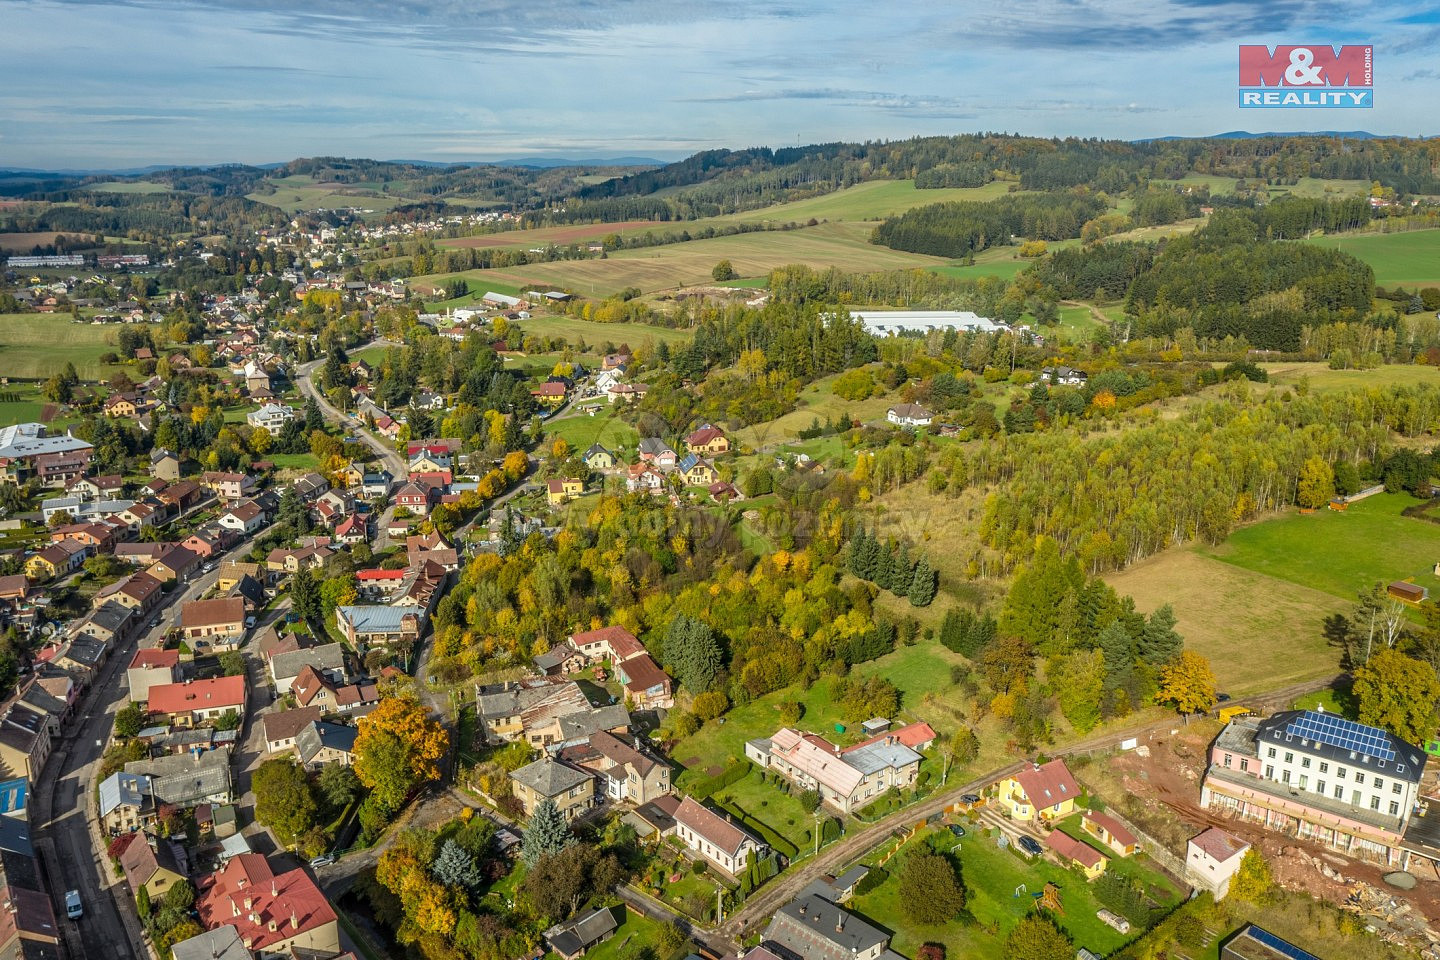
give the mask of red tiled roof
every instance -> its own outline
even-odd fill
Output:
[[[377,568],[357,571],[355,575],[357,580],[361,582],[372,581],[403,580],[407,570],[401,569],[390,570]]]
[[[936,737],[936,732],[926,722],[919,722],[882,733],[847,748],[843,752],[847,753],[892,738],[900,744],[912,749],[917,749],[922,745],[933,741]]]
[[[1015,775],[1031,804],[1038,809],[1054,806],[1066,800],[1078,800],[1081,792],[1063,760],[1058,758],[1043,765],[1029,767]]]
[[[303,933],[336,922],[337,916],[320,889],[304,870],[298,868],[275,876],[263,855],[251,853],[235,856],[216,874],[196,904],[202,925],[208,929],[228,924],[235,926],[243,943],[256,953],[265,952],[270,945],[293,939]],[[268,928],[272,920],[277,928],[273,931]]]
[[[1101,853],[1087,844],[1077,840],[1059,830],[1055,830],[1046,836],[1046,843],[1063,857],[1077,862],[1088,868],[1093,868],[1105,859]]]
[[[1123,846],[1136,845],[1138,841],[1134,834],[1116,819],[1104,813],[1092,811],[1085,814],[1085,819],[1097,825],[1105,830],[1115,842]]]
[[[576,647],[603,641],[608,643],[616,660],[623,661],[645,652],[645,648],[635,636],[623,627],[616,625],[611,625],[599,629],[573,634],[568,638]]]
[[[150,686],[148,694],[148,707],[150,713],[174,714],[199,710],[208,710],[231,707],[243,709],[246,701],[245,680],[244,676],[227,676],[216,678]]]
[[[1211,827],[1189,841],[1218,862],[1223,863],[1247,849],[1249,845],[1219,829]]]
[[[167,650],[151,648],[144,648],[137,651],[129,666],[131,668],[156,668],[167,667],[172,669],[178,665],[180,655],[178,650]]]

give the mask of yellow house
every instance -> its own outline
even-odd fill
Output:
[[[583,481],[577,478],[553,478],[547,481],[547,502],[553,506],[562,505],[570,499],[580,496],[584,490]]]
[[[112,418],[127,417],[132,418],[137,415],[137,407],[132,397],[124,395],[117,394],[109,397],[104,406],[104,411],[107,416]]]
[[[1074,811],[1076,802],[1081,791],[1062,759],[1055,759],[1043,765],[1035,764],[997,783],[997,801],[1011,819],[1025,821],[1038,818],[1049,821],[1061,819]]]
[[[348,464],[337,473],[337,479],[341,480],[341,485],[347,488],[356,488],[362,485],[364,476],[364,472],[352,462]]]
[[[149,837],[142,833],[136,834],[121,856],[121,866],[134,895],[142,887],[146,888],[152,901],[160,900],[171,886],[185,879],[169,840],[160,838],[152,844]]]
[[[717,474],[710,463],[692,454],[687,456],[679,463],[679,469],[687,485],[694,486],[708,486],[716,480]]]
[[[1092,881],[1100,876],[1105,870],[1108,864],[1108,859],[1093,847],[1066,834],[1059,830],[1054,830],[1046,838],[1046,843],[1068,864],[1079,868],[1088,881]]]

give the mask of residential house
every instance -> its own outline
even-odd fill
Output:
[[[66,452],[48,453],[33,457],[33,474],[44,486],[61,487],[88,472],[93,456],[93,452],[87,443],[85,449]],[[13,468],[13,464],[7,466],[0,457],[0,476],[13,475],[7,472]]]
[[[253,500],[246,499],[222,510],[216,520],[221,527],[241,536],[249,536],[264,527],[266,518],[264,510]]]
[[[309,472],[293,482],[292,486],[298,495],[303,501],[312,502],[330,489],[330,483],[323,475],[317,472]]]
[[[762,943],[747,955],[747,960],[879,960],[899,956],[889,948],[889,935],[818,893],[807,893],[795,898],[778,910],[761,936]]]
[[[218,650],[235,649],[244,637],[247,617],[243,599],[235,596],[215,599],[187,602],[182,606],[181,621],[184,636],[193,648]]]
[[[149,714],[168,716],[176,725],[195,726],[217,719],[230,711],[243,716],[246,705],[246,683],[243,675],[152,685],[148,691],[147,705]]]
[[[453,468],[451,453],[447,447],[433,447],[425,446],[410,456],[407,473],[411,476],[418,474],[439,473],[450,473]]]
[[[147,573],[141,572],[129,576],[108,586],[97,593],[94,602],[98,604],[110,598],[120,604],[137,610],[142,618],[152,612],[163,597],[162,583]]]
[[[172,514],[179,514],[199,504],[206,496],[205,489],[193,480],[182,480],[169,484],[154,494],[155,498],[169,507]]]
[[[933,734],[927,724],[915,724],[925,730],[905,736],[904,729],[886,733],[844,749],[815,734],[808,734],[789,728],[781,728],[772,737],[747,741],[744,755],[763,768],[774,770],[804,789],[815,789],[823,802],[846,814],[865,806],[890,789],[903,789],[915,784],[922,756],[907,743]]]
[[[646,492],[654,494],[662,492],[665,484],[664,476],[657,470],[644,462],[631,465],[626,470],[626,487],[629,492]]]
[[[222,593],[227,591],[232,587],[243,577],[250,577],[259,581],[264,582],[268,577],[259,563],[230,560],[221,563],[217,581],[217,587]]]
[[[171,482],[178,481],[181,477],[181,461],[179,456],[174,452],[164,448],[158,448],[152,451],[150,459],[150,472],[152,476]]]
[[[292,683],[291,690],[297,704],[303,707],[316,707],[326,714],[337,713],[359,716],[367,714],[378,705],[380,697],[377,685],[371,681],[362,679],[352,683],[343,684],[333,681],[310,665],[305,665]]]
[[[361,488],[365,474],[362,468],[358,466],[353,462],[349,462],[341,470],[337,471],[336,476],[346,489],[353,490]]]
[[[647,652],[614,664],[616,676],[624,685],[627,699],[638,709],[671,709],[674,704],[674,685],[672,679]]]
[[[213,491],[221,499],[228,502],[234,502],[253,496],[257,490],[255,479],[244,473],[208,471],[202,474],[201,485]]]
[[[370,534],[367,515],[356,513],[345,518],[334,526],[334,535],[336,542],[351,545],[369,542]]]
[[[713,457],[728,453],[730,449],[730,443],[723,431],[708,423],[703,425],[683,439],[688,453],[701,457]]]
[[[253,960],[253,954],[245,947],[236,925],[226,924],[171,945],[171,960]],[[338,960],[347,960],[343,957]]]
[[[538,805],[545,799],[551,799],[567,820],[573,820],[595,806],[595,784],[591,773],[546,756],[509,773],[515,796],[520,802],[526,817],[533,816]]]
[[[152,902],[158,902],[172,886],[187,879],[188,869],[185,863],[184,852],[178,845],[167,839],[150,837],[142,833],[135,836],[121,854],[120,859],[121,867],[133,894],[137,894],[141,888],[145,888]]]
[[[1121,858],[1131,856],[1139,850],[1139,842],[1133,832],[1112,815],[1103,812],[1087,811],[1082,816],[1081,829],[1094,838]]]
[[[646,653],[645,649],[637,637],[618,624],[570,635],[567,639],[570,644],[593,662],[608,660],[616,663]]]
[[[417,515],[424,516],[428,515],[432,500],[431,488],[421,486],[413,482],[403,485],[396,494],[395,501],[397,508],[404,508]]]
[[[234,532],[223,528],[216,523],[195,530],[180,544],[203,560],[208,560],[222,552],[238,538]]]
[[[226,803],[232,798],[232,767],[227,749],[216,749],[199,752],[188,751],[125,763],[124,772],[145,775],[150,777],[152,794],[157,804],[168,804],[183,808],[190,808],[200,803]]]
[[[156,808],[151,790],[149,777],[119,771],[113,774],[99,784],[99,809],[102,827],[112,835],[139,830],[155,820]]]
[[[1084,386],[1089,378],[1085,373],[1071,367],[1061,366],[1042,368],[1040,379],[1044,382],[1054,385],[1077,386]]]
[[[530,388],[530,394],[538,405],[552,410],[561,407],[565,403],[568,392],[566,385],[562,382],[556,381],[550,381]]]
[[[178,680],[180,655],[178,649],[141,648],[136,651],[126,671],[129,701],[142,703],[147,702],[151,686],[174,684]]]
[[[358,731],[355,726],[321,721],[313,723],[301,730],[296,740],[295,751],[297,760],[305,769],[316,770],[330,764],[349,766],[353,764],[354,746]]]
[[[312,706],[286,710],[265,712],[260,716],[267,753],[281,753],[293,750],[297,738],[303,729],[319,721],[321,717],[321,709]]]
[[[410,535],[405,538],[408,566],[416,567],[426,562],[434,562],[447,571],[457,571],[460,565],[459,556],[453,544],[438,530],[424,535]]]
[[[1055,829],[1046,834],[1045,839],[1046,844],[1057,853],[1063,862],[1078,867],[1087,880],[1094,880],[1102,874],[1108,865],[1108,859],[1092,846],[1074,838],[1059,829]]]
[[[325,563],[335,552],[324,544],[293,548],[276,548],[267,555],[266,566],[270,571],[293,574],[303,568],[314,571],[323,568]]]
[[[107,398],[103,406],[103,412],[107,417],[116,418],[134,418],[138,412],[138,400],[136,394],[132,393],[114,393]]]
[[[355,507],[354,498],[347,492],[343,491],[329,490],[319,496],[315,501],[312,510],[314,515],[320,523],[328,527],[332,527],[352,512]]]
[[[616,908],[596,907],[564,923],[553,926],[545,931],[544,937],[551,950],[563,960],[579,960],[590,948],[611,938],[617,928],[614,912]],[[627,909],[623,903],[617,908],[623,911]]]
[[[284,428],[285,424],[296,417],[296,412],[291,406],[275,403],[266,403],[258,409],[248,413],[246,418],[249,425],[253,428],[263,429],[273,437],[278,437]]]
[[[718,475],[711,464],[692,453],[685,456],[676,467],[687,485],[707,487],[716,481]]]
[[[80,567],[91,552],[90,547],[76,540],[65,540],[48,545],[27,560],[25,568],[26,575],[36,582],[43,582],[67,575]]]
[[[1420,782],[1427,760],[1423,750],[1381,729],[1351,721],[1322,710],[1290,710],[1262,719],[1246,717],[1232,719],[1212,744],[1207,772],[1202,783],[1201,806],[1321,843],[1360,858],[1377,860],[1388,866],[1405,863],[1408,856],[1401,844],[1417,808]]]
[[[572,742],[583,742],[596,732],[625,733],[629,727],[629,715],[622,705],[593,706],[577,683],[567,680],[557,681],[547,678],[532,679],[477,687],[477,713],[482,740],[491,744],[522,740],[536,748],[543,749]]]
[[[563,749],[559,754],[560,758],[576,766],[595,771],[607,798],[613,801],[645,804],[669,793],[671,786],[669,767],[643,752],[638,742],[629,741],[606,731],[597,731],[583,744]]]
[[[648,384],[642,383],[618,383],[613,385],[606,390],[607,401],[612,404],[616,402],[632,403],[637,400],[642,399],[648,392]]]
[[[552,478],[548,480],[546,490],[547,502],[552,506],[562,505],[571,499],[582,495],[584,491],[583,479],[566,477],[564,478]]]
[[[159,559],[159,557],[174,544],[162,542],[116,542],[113,547],[112,553],[116,558],[134,566],[145,567]]]
[[[589,468],[596,471],[604,471],[613,469],[616,465],[616,455],[597,442],[585,451],[582,458]]]
[[[647,437],[640,440],[637,449],[638,456],[640,461],[662,471],[668,471],[674,469],[678,462],[678,456],[674,450],[661,439],[653,437]]]
[[[900,403],[888,409],[886,418],[889,422],[898,426],[910,428],[930,426],[934,418],[933,413],[922,405],[911,403]]]
[[[750,855],[763,856],[768,852],[768,845],[688,796],[683,798],[675,814],[675,836],[692,852],[728,876],[737,876],[745,870]]]
[[[54,725],[49,716],[13,697],[0,710],[0,775],[8,779],[20,777],[33,782],[39,777],[50,754],[54,735]]]
[[[173,581],[184,583],[201,567],[201,558],[184,546],[172,546],[144,571],[149,575],[162,583]]]
[[[86,635],[78,635],[56,648],[50,662],[69,672],[83,685],[88,685],[94,678],[107,659],[109,648],[108,644]]]
[[[335,683],[343,683],[346,677],[345,653],[341,644],[331,642],[291,652],[279,653],[269,659],[268,667],[277,695],[284,695],[290,692],[292,683],[306,666],[313,667],[318,674]]]
[[[364,474],[361,483],[361,494],[368,499],[388,497],[394,478],[388,471],[380,470],[376,472]]]
[[[1033,763],[1016,773],[999,781],[995,788],[998,802],[1012,820],[1029,821],[1038,818],[1051,822],[1060,820],[1072,813],[1081,791],[1063,760],[1057,758],[1042,765]]]
[[[1185,869],[1186,879],[1198,888],[1210,891],[1216,900],[1222,900],[1228,893],[1230,881],[1238,870],[1245,854],[1250,848],[1249,844],[1215,827],[1210,827],[1188,841]]]
[[[332,957],[340,954],[338,918],[331,904],[307,871],[300,867],[276,875],[263,855],[246,852],[231,858],[202,888],[195,905],[202,926],[211,930],[224,926],[235,926],[245,948],[260,958],[313,956]]]
[[[115,547],[116,527],[103,522],[89,522],[64,525],[51,531],[51,542],[70,540],[89,546],[93,554],[112,553]]]
[[[420,638],[428,621],[426,609],[417,605],[368,606],[341,606],[336,608],[336,622],[348,642],[362,653],[372,647],[410,647]]]

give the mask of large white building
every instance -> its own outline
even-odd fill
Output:
[[[1010,329],[1006,325],[978,315],[970,311],[851,311],[851,316],[862,321],[866,331],[876,336],[883,336],[910,333],[924,334],[936,330],[963,330],[991,333]]]

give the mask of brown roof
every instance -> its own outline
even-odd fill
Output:
[[[1093,868],[1105,859],[1101,853],[1087,844],[1077,840],[1059,830],[1053,830],[1046,837],[1046,843],[1062,856],[1075,861],[1088,868]]]
[[[303,728],[321,719],[320,707],[303,707],[277,712],[266,712],[262,717],[265,738],[268,742],[295,738]]]
[[[624,661],[620,666],[629,680],[624,686],[635,691],[644,691],[659,685],[669,686],[671,679],[647,653]]]
[[[630,765],[642,776],[647,776],[656,765],[655,761],[647,757],[611,733],[601,731],[591,735],[589,745],[600,754],[618,765]]]
[[[1101,812],[1090,811],[1085,814],[1085,819],[1089,820],[1105,830],[1115,841],[1123,846],[1135,845],[1139,842],[1132,832],[1112,816]]]
[[[1217,828],[1212,827],[1193,838],[1191,842],[1213,859],[1222,863],[1241,853],[1248,848],[1248,844]]]
[[[233,597],[189,602],[182,607],[182,626],[186,628],[224,624],[243,623],[245,616],[243,597]]]
[[[738,854],[740,848],[748,836],[745,832],[697,802],[692,797],[686,796],[674,814],[676,822],[685,826],[718,849],[733,857]]]
[[[161,582],[145,573],[139,573],[128,578],[118,592],[122,592],[133,599],[142,603],[162,587]]]
[[[1066,800],[1078,800],[1081,792],[1063,760],[1057,758],[1043,765],[1034,765],[1016,774],[1016,778],[1032,805],[1038,809],[1054,806]]]

